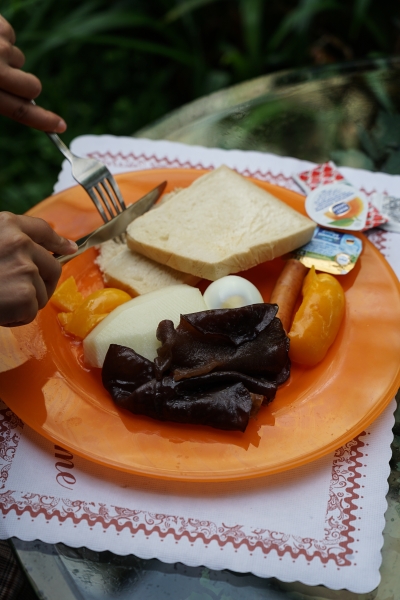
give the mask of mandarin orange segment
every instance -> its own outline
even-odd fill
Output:
[[[61,325],[65,328],[70,321],[71,321],[73,314],[72,312],[61,312],[63,313],[58,313],[57,318]]]
[[[96,325],[102,321],[110,313],[98,314],[78,313],[78,310],[74,313],[70,313],[72,314],[72,319],[65,325],[64,330],[69,333],[80,339],[84,339]]]
[[[56,307],[64,312],[68,311],[70,312],[75,310],[83,301],[83,296],[78,290],[76,282],[73,276],[71,276],[62,283],[56,290],[51,298],[51,301]]]
[[[59,313],[58,318],[65,331],[75,336],[80,339],[84,339],[97,324],[101,321],[113,310],[127,301],[131,300],[131,296],[124,291],[114,288],[105,288],[94,292],[84,299],[73,312],[67,313]]]
[[[132,299],[128,293],[115,288],[103,288],[105,289],[97,290],[85,298],[77,310],[97,314],[110,312],[120,305]]]

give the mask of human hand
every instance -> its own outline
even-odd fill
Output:
[[[61,264],[49,253],[66,254],[73,254],[77,249],[76,243],[58,235],[44,220],[27,216],[18,216],[8,212],[0,212],[0,326],[15,326],[27,324],[35,318],[38,311],[44,307],[54,291],[61,273]]]
[[[35,98],[40,94],[42,87],[38,78],[32,74],[21,71],[25,61],[25,57],[21,50],[15,46],[16,39],[14,30],[8,22],[0,14],[0,114],[27,125],[43,131],[61,133],[66,130],[66,124],[59,116],[38,106],[31,104],[31,100]]]

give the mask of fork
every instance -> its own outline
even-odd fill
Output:
[[[72,168],[72,175],[77,182],[86,190],[105,223],[118,214],[125,210],[126,206],[117,184],[109,170],[104,164],[97,160],[90,158],[82,158],[73,154],[56,133],[46,132],[46,134],[70,163]],[[36,104],[32,99],[31,104]]]

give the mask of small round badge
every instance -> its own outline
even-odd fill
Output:
[[[325,227],[337,229],[353,230],[357,231],[362,230],[365,226],[368,210],[368,201],[364,194],[352,186],[344,183],[334,183],[321,186],[312,191],[306,198],[305,208],[310,218]]]

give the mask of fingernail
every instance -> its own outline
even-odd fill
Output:
[[[61,119],[58,123],[57,127],[57,131],[60,132],[62,132],[66,130],[67,126],[64,120]]]
[[[75,241],[71,240],[68,239],[69,245],[70,243],[71,250],[76,251],[78,248],[78,246]]]

